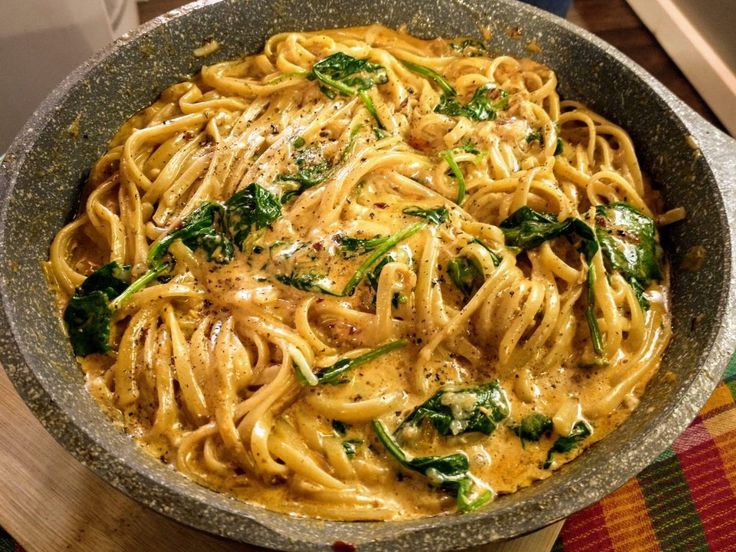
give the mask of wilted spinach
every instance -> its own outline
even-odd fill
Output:
[[[426,418],[440,434],[444,436],[461,434],[471,432],[478,432],[489,435],[494,431],[498,423],[509,416],[510,408],[507,397],[497,381],[485,384],[455,389],[450,388],[442,389],[416,408],[412,412],[400,425],[397,430],[397,436],[405,427],[418,427]]]
[[[559,453],[567,453],[578,447],[582,441],[591,435],[593,430],[587,422],[581,420],[575,423],[569,435],[558,438],[548,452],[547,457],[543,465],[543,469],[547,469],[551,466],[554,454]]]
[[[488,489],[478,492],[469,471],[469,461],[467,455],[461,452],[445,456],[439,456],[409,457],[394,440],[382,422],[374,419],[373,428],[379,440],[393,458],[403,467],[417,472],[427,477],[431,484],[442,489],[455,493],[458,509],[462,512],[472,511],[481,507],[490,501],[494,497]]]
[[[380,128],[384,128],[379,118],[372,100],[366,91],[375,85],[385,84],[389,80],[385,68],[381,65],[370,62],[366,59],[358,59],[341,52],[337,52],[319,61],[313,65],[312,71],[307,74],[307,79],[319,81],[321,90],[327,97],[332,99],[338,94],[349,96],[359,96],[366,108],[376,121]]]

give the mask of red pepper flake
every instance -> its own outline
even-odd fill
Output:
[[[355,545],[341,541],[335,541],[332,546],[332,549],[336,552],[355,552],[357,548]]]
[[[316,242],[311,246],[317,251],[321,251],[323,248],[323,246],[321,242]]]
[[[377,202],[379,203],[374,203],[374,206],[380,209],[384,209],[388,208],[388,204],[383,202]]]

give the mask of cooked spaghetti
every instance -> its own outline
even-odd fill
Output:
[[[422,40],[378,26],[274,35],[260,54],[205,67],[195,78],[169,87],[154,104],[129,119],[91,171],[83,211],[55,237],[46,271],[59,293],[66,327],[91,393],[109,415],[144,448],[198,483],[274,510],[340,520],[404,519],[479,508],[494,497],[540,480],[616,427],[634,407],[670,340],[667,275],[655,225],[658,199],[640,170],[632,142],[624,130],[579,103],[559,100],[555,72],[533,60],[491,56],[478,40]],[[659,220],[670,222],[683,215],[675,210]]]

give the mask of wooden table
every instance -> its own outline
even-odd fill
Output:
[[[140,505],[102,481],[74,459],[46,433],[13,389],[4,372],[0,370],[0,470],[0,524],[30,552],[55,552],[59,550],[90,552],[123,551],[252,551],[256,548],[218,538],[179,524]],[[706,119],[722,129],[714,115],[623,0],[574,0],[569,19],[611,43],[639,63]],[[531,535],[504,543],[475,548],[487,552],[546,552],[550,550],[561,527],[561,522]],[[150,0],[139,5],[142,22],[187,2],[180,0]]]

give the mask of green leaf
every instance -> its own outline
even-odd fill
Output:
[[[276,279],[282,283],[303,291],[324,294],[334,296],[340,296],[340,294],[334,292],[324,285],[327,280],[325,276],[316,272],[312,271],[303,273],[293,272],[289,275],[282,274],[276,275]]]
[[[343,296],[348,296],[352,295],[360,282],[374,264],[396,245],[412,236],[423,229],[427,223],[425,222],[418,222],[386,238],[380,245],[376,246],[372,253],[359,267],[344,287],[341,294]]]
[[[461,53],[463,55],[469,57],[479,57],[488,55],[488,50],[484,43],[477,39],[470,38],[455,42],[449,44],[450,48]]]
[[[394,440],[382,422],[374,419],[372,426],[379,440],[393,458],[403,467],[417,472],[428,478],[429,482],[433,485],[455,494],[458,508],[462,512],[472,511],[488,503],[494,497],[490,491],[485,490],[472,496],[475,485],[469,473],[469,463],[467,455],[461,452],[445,456],[439,456],[409,457]]]
[[[480,121],[496,120],[497,112],[507,108],[509,100],[506,91],[500,90],[497,99],[490,99],[489,92],[496,89],[495,83],[487,83],[477,89],[469,102],[464,105],[459,101],[455,95],[451,95],[445,94],[441,96],[440,102],[435,108],[435,112],[450,116],[463,116],[472,120]]]
[[[373,250],[385,243],[388,238],[387,236],[378,236],[368,239],[352,237],[343,234],[339,234],[336,239],[340,244],[342,249],[348,252],[359,254],[363,254]]]
[[[406,427],[418,427],[425,419],[429,421],[441,435],[445,436],[462,434],[472,432],[479,432],[489,436],[499,423],[509,415],[510,407],[505,394],[498,382],[493,382],[476,386],[454,389],[450,388],[442,389],[416,408],[402,423],[397,430],[397,435]]]
[[[564,150],[564,144],[563,140],[559,137],[558,136],[556,143],[556,147],[554,153],[555,156],[560,155]]]
[[[481,286],[485,280],[482,268],[476,259],[463,256],[458,256],[449,261],[447,267],[447,272],[455,286],[463,292],[466,300],[473,296]]]
[[[380,274],[384,267],[388,264],[395,261],[394,257],[389,254],[384,257],[375,267],[372,271],[367,273],[366,276],[368,283],[374,291],[377,291]]]
[[[516,247],[524,251],[535,248],[548,240],[565,235],[570,236],[577,234],[586,242],[596,243],[595,235],[592,229],[582,220],[572,217],[559,222],[553,215],[538,212],[528,206],[524,206],[517,210],[512,215],[502,222],[500,226],[505,236],[507,246]],[[594,254],[597,249],[597,245],[586,245],[585,250],[586,257]]]
[[[110,336],[110,324],[113,313],[109,305],[109,298],[105,291],[93,291],[83,296],[75,295],[71,298],[64,312],[64,319],[75,356],[86,356],[93,353],[104,353],[110,350],[109,340]]]
[[[652,282],[661,280],[663,272],[661,266],[662,251],[657,239],[655,221],[627,203],[620,202],[607,205],[596,206],[595,227],[596,236],[600,244],[607,270],[619,272],[632,287],[642,308],[646,310],[650,306],[643,292]]]
[[[466,185],[463,173],[450,150],[440,152],[439,156],[446,161],[456,180],[458,188],[457,192],[456,201],[458,205],[462,204],[465,198],[466,190]]]
[[[468,139],[463,143],[464,144],[457,149],[459,149],[468,153],[475,154],[475,155],[480,154],[480,150],[475,146],[470,139]]]
[[[337,420],[333,420],[331,425],[333,429],[337,434],[342,436],[346,435],[348,428],[347,424],[341,421]]]
[[[276,196],[264,188],[255,183],[251,183],[248,187],[235,194],[225,202],[225,209],[224,226],[228,235],[234,244],[242,251],[245,241],[252,231],[268,227],[281,216],[281,203]]]
[[[566,436],[558,438],[548,452],[547,457],[542,468],[547,469],[551,466],[554,454],[559,453],[567,453],[578,447],[582,441],[591,435],[593,431],[591,426],[587,422],[580,420],[574,425],[570,434]]]
[[[553,423],[551,418],[540,413],[534,412],[524,417],[519,425],[509,427],[523,441],[539,441],[542,436],[546,434],[550,434],[553,428]]]
[[[594,264],[590,261],[588,265],[587,284],[587,298],[588,302],[585,313],[588,326],[594,351],[599,358],[598,363],[603,365],[608,364],[603,357],[605,351],[602,336],[595,313],[595,299],[594,290],[596,274]]]
[[[348,457],[349,458],[354,458],[357,452],[357,448],[362,445],[364,441],[359,439],[349,439],[343,441],[342,444],[343,449]]]
[[[346,358],[339,360],[331,366],[324,369],[317,373],[318,382],[322,384],[330,384],[334,385],[344,383],[347,381],[344,377],[346,373],[358,366],[365,364],[379,357],[404,347],[408,343],[403,340],[395,340],[374,349],[354,358]]]
[[[201,250],[206,253],[208,260],[223,264],[228,262],[232,259],[234,252],[233,244],[228,237],[213,228],[206,228],[184,241],[184,244],[192,250]]]
[[[483,247],[490,255],[494,266],[498,267],[502,260],[492,249],[478,238],[471,239],[471,243],[476,243]]]
[[[329,162],[325,160],[320,149],[314,146],[311,146],[298,151],[295,161],[297,170],[293,173],[282,173],[276,179],[283,182],[293,182],[296,188],[287,190],[281,197],[281,203],[285,204],[296,196],[300,195],[306,190],[320,184],[332,174],[334,168]],[[348,147],[352,147],[349,143]]]
[[[233,256],[223,258],[227,253],[226,249],[215,247],[211,240],[201,237],[205,234],[213,235],[217,221],[222,217],[224,209],[219,203],[211,202],[205,202],[185,219],[179,228],[167,234],[154,245],[149,252],[148,259],[149,267],[156,267],[162,262],[173,242],[180,239],[186,245],[194,250],[201,245],[209,248],[205,250],[209,259],[219,262],[226,262]]]
[[[456,95],[456,91],[452,85],[440,74],[432,69],[415,63],[404,60],[400,60],[403,65],[410,70],[433,81],[443,90],[444,94],[450,97],[454,97]]]
[[[443,207],[440,207],[432,209],[425,209],[415,206],[409,206],[411,207],[404,208],[402,212],[407,215],[414,216],[426,219],[430,223],[437,224],[441,224],[449,220],[449,213],[447,209]]]
[[[123,305],[128,298],[163,273],[170,269],[170,265],[163,263],[154,269],[150,269],[141,277],[128,286],[127,281],[130,277],[127,267],[121,267],[115,261],[102,267],[89,276],[75,292],[65,310],[63,317],[75,355],[84,356],[94,353],[104,353],[110,351],[110,327],[114,312]]]
[[[385,68],[381,65],[370,62],[366,59],[358,59],[338,51],[314,64],[311,72],[307,74],[307,79],[319,81],[321,90],[328,98],[333,99],[338,94],[349,96],[354,96],[358,95],[365,106],[377,122],[380,128],[384,128],[378,116],[372,101],[365,91],[376,85],[384,84],[389,81]]]
[[[525,139],[528,144],[534,141],[536,141],[540,142],[540,145],[543,145],[544,139],[544,137],[541,131],[535,131],[528,134]]]
[[[90,294],[95,291],[102,291],[109,299],[113,299],[124,291],[128,287],[131,278],[129,266],[120,266],[117,262],[113,261],[101,267],[87,277],[80,287],[76,290],[75,295],[80,296],[84,296]]]

